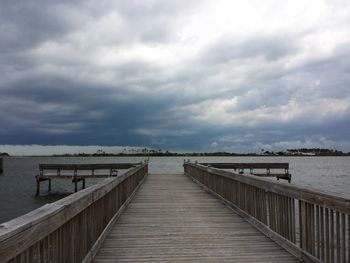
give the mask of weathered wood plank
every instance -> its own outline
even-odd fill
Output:
[[[162,262],[166,261],[191,262],[217,262],[221,261],[236,262],[296,262],[296,259],[275,243],[250,225],[242,218],[229,209],[218,200],[205,192],[188,178],[183,175],[158,175],[150,174],[127,209],[121,216],[103,243],[99,252],[93,262]]]

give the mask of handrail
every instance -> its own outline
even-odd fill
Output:
[[[195,181],[220,198],[244,217],[257,228],[301,260],[308,262],[350,262],[350,199],[295,186],[276,183],[249,176],[234,173],[187,162],[184,162],[184,172]]]
[[[233,169],[289,169],[289,163],[200,163],[201,165],[215,167],[213,168]]]
[[[140,163],[107,163],[87,164],[53,164],[47,163],[43,164],[39,164],[39,170],[58,170],[56,169],[65,170],[80,170],[89,169],[87,170],[94,169],[128,169],[142,164],[142,162]]]
[[[200,163],[198,164],[203,165],[209,167],[223,169],[234,169],[234,171],[239,170],[239,174],[243,174],[245,169],[249,169],[250,171],[249,173],[256,176],[265,177],[276,177],[278,181],[280,179],[288,180],[289,184],[291,182],[291,178],[292,176],[289,172],[289,163],[265,163],[259,162],[261,163],[255,163],[249,162],[247,163]],[[266,168],[266,173],[257,173],[253,171],[255,170],[265,170]],[[284,170],[284,172],[283,173],[279,172],[275,172],[271,173],[271,170]]]
[[[124,209],[144,179],[148,172],[148,164],[145,163],[117,177],[107,178],[100,183],[53,203],[46,205],[27,214],[4,223],[0,225],[0,262],[74,262],[91,261],[98,246],[101,242],[101,237],[113,220],[114,222]]]

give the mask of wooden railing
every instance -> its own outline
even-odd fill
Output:
[[[148,172],[148,164],[145,163],[128,171],[120,176],[108,178],[102,182],[58,201],[54,203],[48,204],[25,215],[0,225],[0,262],[91,262],[96,254],[98,249],[109,230],[129,202],[144,179]]]
[[[238,169],[239,174],[243,174],[245,169],[249,169],[250,173],[250,174],[262,177],[275,177],[278,179],[276,180],[283,179],[288,180],[289,184],[291,181],[291,175],[289,172],[289,163],[253,163],[249,162],[247,163],[200,163],[201,165],[222,169],[234,169],[235,172]],[[253,171],[257,169],[258,170],[266,170],[266,173],[257,173]],[[283,171],[283,173],[280,172],[278,173],[275,172],[271,173],[271,170],[277,171],[275,170]]]
[[[350,262],[350,199],[335,196],[290,185],[271,182],[250,176],[237,174],[196,164],[185,162],[184,167],[185,174],[213,194],[217,196],[241,215],[249,222],[299,259],[306,262]]]
[[[143,164],[142,163],[109,163],[87,164],[39,164],[39,173],[36,177],[36,181],[37,185],[36,195],[40,195],[40,183],[44,181],[48,181],[48,191],[51,191],[51,179],[71,179],[74,184],[74,191],[77,192],[78,190],[78,182],[82,181],[82,189],[85,189],[85,180],[88,178],[102,178],[114,176],[118,175],[118,169],[129,169],[137,166]]]
[[[45,172],[50,171],[55,171],[54,175],[60,176],[61,174],[62,176],[61,171],[71,171],[71,173],[76,174],[81,170],[85,171],[87,170],[91,171],[92,175],[93,175],[95,170],[109,170],[110,176],[112,176],[112,170],[115,169],[128,169],[141,164],[139,163],[98,163],[96,164],[39,164],[39,175],[45,175]]]

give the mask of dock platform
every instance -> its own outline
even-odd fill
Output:
[[[111,230],[101,247],[94,261],[99,263],[112,262],[234,262],[298,262],[298,260],[249,224],[245,220],[208,193],[204,191],[183,174],[150,174],[137,193],[132,201]]]
[[[245,169],[249,170],[249,174],[261,177],[274,177],[278,179],[276,180],[282,179],[287,180],[290,184],[292,176],[289,172],[289,163],[253,163],[250,162],[246,163],[199,163],[202,165],[209,167],[217,168],[222,169],[233,169],[234,171],[238,170],[239,174],[245,174]],[[271,173],[271,170],[276,171]],[[259,172],[255,172],[258,170]]]
[[[48,191],[51,191],[51,181],[54,179],[70,179],[74,185],[74,191],[77,192],[78,190],[78,182],[82,181],[82,189],[85,189],[85,180],[89,178],[100,178],[117,177],[119,169],[129,169],[138,166],[142,165],[142,163],[100,163],[96,164],[39,164],[39,173],[36,177],[37,186],[36,195],[40,195],[40,183],[44,181],[48,181]]]

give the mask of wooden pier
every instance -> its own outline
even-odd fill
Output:
[[[184,162],[184,174],[148,174],[148,164],[145,163],[132,168],[124,174],[108,178],[102,182],[38,209],[28,214],[0,225],[0,262],[176,262],[339,262],[350,262],[350,199],[330,195],[290,185],[267,181],[257,177],[248,176],[194,163]]]
[[[52,179],[70,179],[74,184],[74,191],[77,192],[78,190],[78,182],[82,181],[82,189],[85,189],[85,180],[89,178],[102,178],[116,176],[118,175],[118,169],[129,169],[137,166],[143,163],[100,163],[98,164],[39,164],[39,173],[36,177],[37,186],[36,195],[40,195],[40,183],[44,181],[48,181],[48,191],[51,191],[51,183]]]

